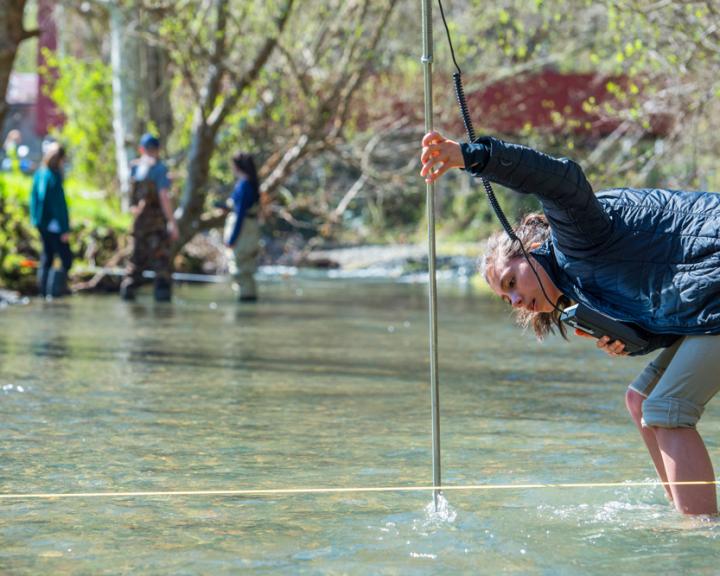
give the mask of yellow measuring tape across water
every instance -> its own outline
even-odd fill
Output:
[[[448,491],[526,490],[531,489],[570,488],[625,488],[670,485],[716,485],[719,481],[697,481],[675,482],[644,481],[646,482],[605,482],[583,483],[544,483],[522,484],[496,484],[432,486],[350,487],[253,489],[221,490],[152,491],[85,492],[65,493],[32,493],[0,494],[0,500],[81,498],[120,498],[202,496],[270,496],[293,495],[399,492]]]

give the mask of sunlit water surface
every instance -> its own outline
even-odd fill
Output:
[[[0,492],[5,493],[210,490],[428,485],[432,484],[426,286],[415,284],[290,279],[262,285],[262,300],[255,305],[236,305],[227,286],[177,287],[174,305],[155,305],[146,292],[131,306],[111,296],[77,296],[51,303],[39,302],[0,311]],[[667,503],[660,486],[643,487],[514,489],[447,492],[435,513],[430,492],[399,492],[295,495],[135,497],[0,501],[0,572],[11,574],[141,574],[333,573],[434,574],[720,574],[720,527],[716,522],[679,517]],[[439,286],[442,481],[453,485],[641,481],[654,478],[653,470],[622,404],[625,385],[644,364],[642,359],[608,359],[585,340],[536,342],[512,326],[505,308],[461,285]],[[708,407],[701,428],[717,461],[720,402]]]

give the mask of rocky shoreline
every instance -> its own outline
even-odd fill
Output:
[[[416,282],[427,282],[428,262],[428,249],[426,245],[416,244],[340,246],[307,251],[286,249],[279,257],[266,252],[259,269],[260,276],[270,277],[278,275],[306,275],[310,277],[383,279]],[[466,280],[475,275],[477,270],[477,260],[482,251],[482,244],[441,244],[436,251],[436,269],[438,278]],[[203,265],[187,273],[180,270],[174,275],[177,281],[221,282],[227,273],[227,263],[223,249],[205,238],[203,243],[194,243],[195,256]],[[115,292],[122,277],[123,267],[75,269],[71,285],[73,292]],[[26,303],[28,296],[16,291],[0,288],[0,307]]]
[[[325,246],[310,248],[307,242],[298,237],[283,238],[283,241],[265,240],[260,261],[261,268],[270,269],[293,268],[318,271],[324,270],[348,273],[370,271],[379,276],[386,269],[390,277],[396,276],[399,270],[415,273],[427,270],[428,248],[426,244],[377,244]],[[186,271],[196,273],[219,275],[227,273],[227,258],[219,237],[214,232],[206,236],[198,236],[184,250],[197,264]],[[462,269],[466,275],[471,275],[476,271],[478,258],[482,253],[485,243],[453,243],[437,242],[436,259],[438,269]]]
[[[23,296],[18,292],[4,289],[0,287],[0,308],[7,307],[5,306],[26,303],[28,298]]]
[[[346,270],[354,270],[373,267],[392,266],[404,261],[410,265],[427,265],[428,249],[427,245],[413,244],[402,245],[367,245],[316,250],[310,253],[305,259],[304,264],[310,266],[315,266],[317,262],[323,266],[340,268]],[[436,250],[436,257],[438,264],[456,262],[465,265],[474,264],[481,252],[481,244],[464,244],[448,247],[438,246]]]

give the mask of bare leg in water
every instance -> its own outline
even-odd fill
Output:
[[[625,398],[626,406],[647,447],[656,470],[659,477],[663,483],[667,483],[668,479],[663,458],[657,443],[654,429],[642,426],[642,403],[645,398],[641,394],[634,390],[628,389]],[[663,484],[668,500],[673,501],[673,494],[669,484]]]
[[[682,513],[698,515],[714,515],[718,514],[716,495],[715,477],[712,464],[703,440],[695,428],[666,428],[654,427],[654,432],[658,447],[661,453],[676,508]],[[705,484],[692,485],[672,484],[674,482],[704,482]]]
[[[695,428],[675,428],[643,427],[641,421],[643,396],[630,388],[626,395],[626,405],[647,447],[661,482],[669,483],[664,485],[667,496],[681,513],[700,515],[714,515],[718,513],[716,498],[715,476],[708,452],[700,435]],[[672,482],[707,482],[707,484],[691,485],[676,485]]]

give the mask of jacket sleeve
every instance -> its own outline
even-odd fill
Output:
[[[467,171],[524,194],[534,194],[540,201],[551,226],[555,240],[562,251],[568,254],[590,250],[597,247],[607,240],[612,228],[611,220],[598,201],[580,166],[568,158],[555,158],[525,146],[509,143],[490,137],[481,137],[471,144],[461,144]]]

